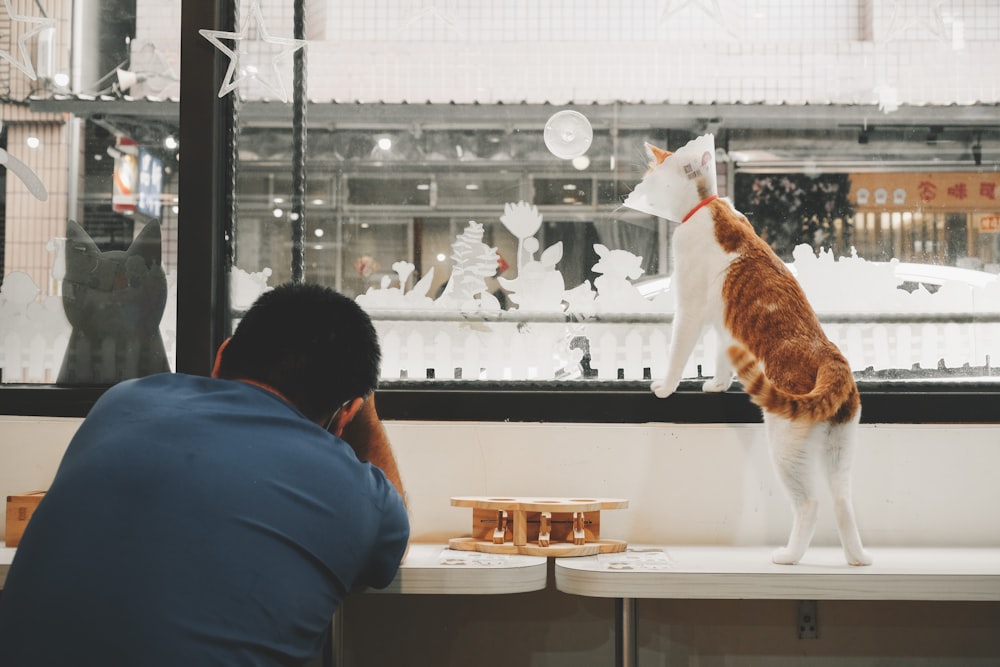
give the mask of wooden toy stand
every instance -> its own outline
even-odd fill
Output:
[[[449,541],[449,548],[458,550],[554,557],[578,556],[620,552],[626,550],[627,542],[600,538],[600,510],[627,508],[629,501],[621,499],[593,499],[517,497],[466,497],[451,497],[451,506],[472,508],[472,537],[454,538]]]

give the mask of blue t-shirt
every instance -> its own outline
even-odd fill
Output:
[[[393,579],[408,540],[409,523],[402,499],[378,468],[358,460],[352,448],[311,421],[275,394],[247,383],[176,374],[162,374],[116,384],[97,402],[71,442],[51,486],[24,533],[0,599],[0,663],[6,667],[88,664],[112,666],[300,665],[319,652],[333,614],[347,593],[362,587],[384,587]]]

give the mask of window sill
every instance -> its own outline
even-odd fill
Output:
[[[699,382],[685,381],[675,395],[661,401],[649,391],[648,381],[604,381],[600,380],[536,382],[528,381],[467,382],[442,380],[383,382],[379,390],[379,414],[386,420],[605,423],[760,423],[760,411],[738,387],[718,394],[702,393]],[[1000,382],[976,381],[912,381],[861,382],[862,423],[1000,423]],[[0,387],[0,416],[83,417],[107,387],[68,387],[9,385]]]

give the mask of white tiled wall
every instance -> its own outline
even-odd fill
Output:
[[[477,0],[347,0],[308,3],[308,95],[312,100],[350,102],[610,102],[876,104],[887,101],[907,104],[1000,103],[1000,40],[1000,5],[992,0],[837,0],[813,3],[796,0],[659,0],[608,2],[604,0],[514,0],[496,3]],[[165,52],[168,63],[177,60],[177,0],[168,3],[140,0],[137,39],[153,41]],[[272,37],[292,37],[291,4],[283,0],[259,0],[266,29]],[[287,58],[278,65],[287,82],[291,82],[290,63]],[[249,20],[251,2],[243,1],[241,20]],[[242,93],[252,97],[262,92],[253,86]],[[250,25],[252,39],[258,26]]]

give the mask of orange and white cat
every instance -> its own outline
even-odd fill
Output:
[[[851,495],[851,466],[861,408],[859,395],[849,363],[824,332],[794,275],[727,200],[716,197],[714,139],[706,134],[674,153],[647,145],[653,166],[624,205],[681,222],[674,233],[672,290],[677,301],[666,375],[650,386],[658,397],[665,398],[677,390],[684,366],[705,326],[713,327],[720,341],[715,376],[704,383],[704,391],[715,392],[728,390],[736,373],[753,402],[762,408],[773,463],[793,505],[793,523],[786,546],[773,552],[774,563],[797,564],[808,548],[816,526],[818,505],[812,462],[819,457],[831,491],[839,536],[848,563],[865,566],[873,561],[863,547],[856,524]]]

